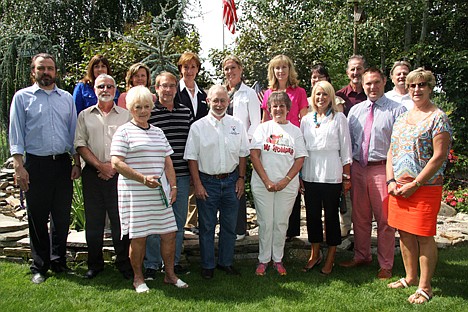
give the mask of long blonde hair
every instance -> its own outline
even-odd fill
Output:
[[[274,72],[274,68],[279,65],[286,64],[289,69],[288,79],[286,85],[286,87],[292,86],[291,87],[295,88],[299,85],[299,80],[297,79],[298,75],[295,69],[294,65],[292,61],[288,56],[284,55],[278,55],[271,59],[268,66],[268,77],[269,83],[268,87],[273,90],[279,90],[279,83],[276,77]]]

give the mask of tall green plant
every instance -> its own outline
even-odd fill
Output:
[[[82,182],[81,178],[74,180],[73,185],[74,187],[73,192],[73,196],[71,214],[71,222],[70,227],[78,231],[86,229],[85,228],[86,221],[85,218],[84,202],[83,195],[82,186]]]

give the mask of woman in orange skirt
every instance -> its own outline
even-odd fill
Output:
[[[411,72],[406,79],[406,84],[414,104],[414,108],[400,115],[394,125],[387,162],[387,181],[389,197],[388,224],[398,230],[400,235],[400,244],[406,275],[406,277],[387,285],[394,289],[418,286],[416,292],[408,298],[409,303],[420,304],[429,301],[433,295],[431,284],[437,261],[437,248],[434,238],[442,194],[443,174],[451,141],[451,135],[452,131],[446,114],[435,106],[431,101],[432,91],[435,85],[435,76],[429,71],[420,68]],[[421,270],[418,278],[418,262]]]

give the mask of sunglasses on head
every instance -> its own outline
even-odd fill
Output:
[[[427,86],[429,84],[426,82],[421,82],[419,83],[415,83],[409,84],[409,88],[414,89],[415,89],[417,85],[419,88],[423,88]]]
[[[97,86],[96,87],[96,88],[101,89],[105,89],[107,86],[107,89],[111,89],[115,88],[115,86],[110,84],[102,84]]]

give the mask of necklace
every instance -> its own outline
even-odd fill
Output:
[[[321,120],[320,123],[317,119],[318,112],[314,112],[313,119],[314,122],[316,126],[315,128],[319,128],[321,124]],[[327,117],[331,114],[332,110],[333,109],[329,108],[326,114],[326,118]]]

